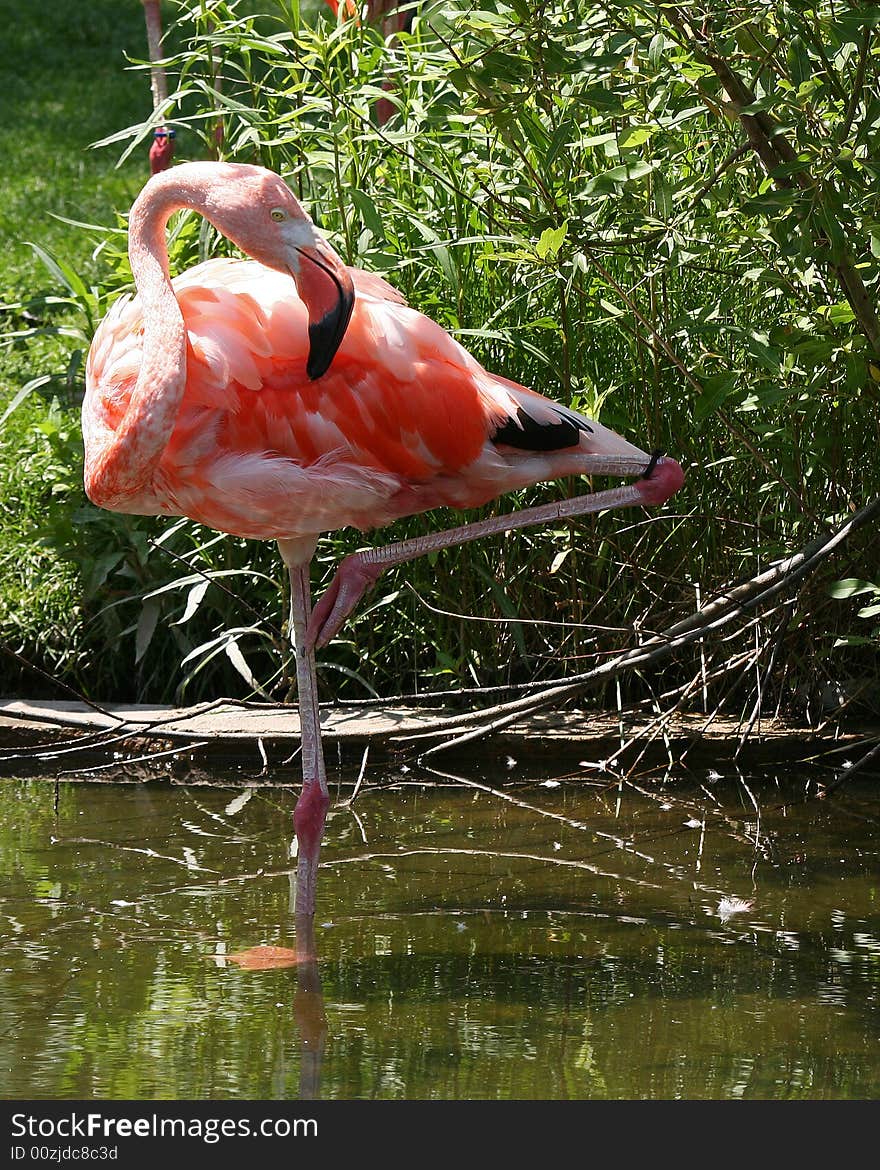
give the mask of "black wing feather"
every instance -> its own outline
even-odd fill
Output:
[[[539,422],[529,415],[523,407],[518,406],[516,419],[510,417],[491,436],[493,443],[531,451],[549,451],[579,446],[581,430],[592,433],[592,429],[586,421],[572,411],[560,406],[553,406],[559,421],[547,423]]]

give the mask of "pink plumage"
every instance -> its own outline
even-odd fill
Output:
[[[494,439],[522,411],[531,422],[551,429],[573,415],[520,386],[491,375],[437,324],[407,306],[384,280],[350,268],[355,294],[354,311],[331,368],[317,381],[307,378],[308,314],[291,278],[250,260],[220,259],[200,264],[172,282],[186,332],[184,391],[172,431],[149,486],[115,508],[132,512],[186,516],[233,534],[266,539],[296,538],[350,525],[365,530],[436,506],[473,507],[517,487],[583,470],[583,455],[603,455],[647,462],[647,455],[590,419],[565,431],[574,445],[547,451],[520,449]],[[117,302],[98,330],[89,355],[84,419],[89,453],[86,488],[99,503],[102,492],[91,471],[96,452],[113,445],[117,425],[131,407],[144,347],[142,304],[138,298]]]

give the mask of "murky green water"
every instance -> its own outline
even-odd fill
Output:
[[[0,782],[3,947],[0,962],[0,1096],[7,1098],[736,1098],[876,1098],[880,1093],[880,900],[878,893],[880,789],[855,781],[826,801],[806,797],[802,778],[690,779],[605,790],[569,783],[507,787],[502,795],[462,787],[363,789],[352,808],[337,807],[328,825],[316,929],[317,962],[255,971],[223,957],[264,945],[297,949],[287,857],[294,792],[264,787],[238,808],[236,788],[67,784],[56,791],[46,780]]]

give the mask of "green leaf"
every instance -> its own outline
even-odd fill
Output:
[[[657,168],[659,164],[654,162],[639,161],[619,165],[600,174],[586,184],[584,189],[587,194],[595,190],[612,190],[643,179]]]
[[[510,22],[507,17],[502,14],[487,10],[474,10],[469,12],[462,23],[477,29],[481,29],[492,28],[501,26],[507,28]]]
[[[621,132],[619,141],[621,149],[632,149],[642,145],[650,139],[653,133],[653,128],[649,126],[634,126],[626,129]]]
[[[869,592],[880,594],[880,585],[856,578],[846,578],[833,583],[828,589],[829,596],[838,599],[843,599]]]
[[[53,256],[46,250],[34,242],[27,241],[28,245],[38,256],[46,268],[58,282],[66,287],[73,297],[81,302],[86,302],[89,298],[88,290],[79,275],[73,270],[71,266]]]
[[[51,375],[45,375],[30,381],[20,388],[15,395],[0,418],[0,430],[8,418],[27,397],[35,390],[51,381]]]
[[[360,213],[365,226],[370,230],[376,240],[384,240],[385,234],[381,218],[373,200],[363,191],[355,189],[350,192],[352,201]]]
[[[704,421],[721,407],[734,388],[736,380],[736,374],[729,372],[706,376],[701,379],[702,388],[703,392],[696,402],[695,407],[695,419],[699,423]]]
[[[433,251],[442,272],[457,295],[459,286],[457,270],[451,256],[449,248],[441,242],[439,236],[429,225],[413,216],[410,221],[417,230],[427,242],[430,250]]]
[[[137,625],[136,636],[135,663],[139,663],[148,649],[157,625],[161,609],[160,603],[153,599],[148,599],[143,602]]]
[[[665,220],[670,219],[674,212],[673,197],[674,190],[660,172],[655,177],[653,184],[653,193],[657,216]]]
[[[557,552],[552,561],[549,570],[549,576],[556,574],[572,551],[572,547],[569,546],[559,552]]]
[[[648,58],[649,64],[653,72],[657,73],[661,71],[664,59],[664,52],[666,40],[662,33],[657,33],[653,37],[650,43],[648,51]]]
[[[182,625],[189,621],[197,611],[204,597],[211,582],[209,579],[203,579],[193,585],[188,594],[184,614],[171,625]]]
[[[543,231],[536,247],[536,252],[539,258],[544,259],[556,257],[566,237],[568,229],[568,222],[564,221],[558,228],[548,228]]]
[[[830,306],[820,306],[817,313],[833,324],[838,325],[843,325],[852,323],[855,319],[855,315],[852,308],[848,302],[840,302]]]
[[[236,640],[230,638],[224,645],[223,649],[235,669],[253,691],[268,699],[270,697],[263,689],[252,672]]]
[[[791,39],[787,54],[787,62],[790,75],[796,87],[800,86],[812,77],[812,68],[808,51],[801,36],[797,35]]]
[[[465,93],[473,91],[479,92],[480,87],[478,86],[476,76],[472,71],[462,68],[455,68],[448,71],[448,78],[452,85],[460,92]]]
[[[92,563],[88,572],[83,593],[87,599],[94,597],[105,582],[110,573],[119,563],[122,559],[124,554],[118,550],[103,553],[96,557]]]

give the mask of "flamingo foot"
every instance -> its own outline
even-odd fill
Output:
[[[326,646],[333,638],[356,607],[367,590],[373,586],[381,575],[384,567],[378,564],[367,564],[361,554],[352,554],[341,561],[328,589],[313,609],[306,631],[307,642],[316,648]]]
[[[642,478],[634,485],[638,490],[642,498],[640,502],[646,505],[658,505],[663,503],[678,491],[684,483],[684,472],[676,460],[662,456],[658,453],[653,456]]]
[[[298,847],[296,899],[295,910],[297,915],[314,915],[315,907],[318,863],[326,816],[330,801],[328,793],[318,781],[305,781],[294,812],[294,824]]]

